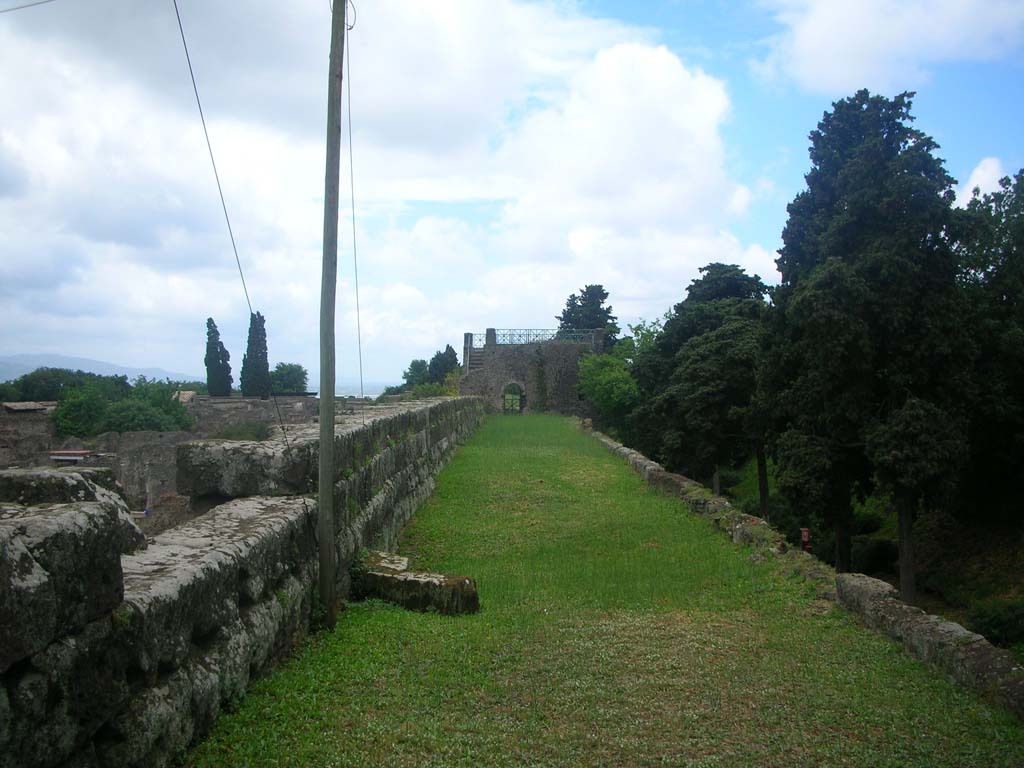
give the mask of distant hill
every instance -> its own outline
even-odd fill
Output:
[[[10,356],[0,357],[0,382],[12,380],[41,367],[63,368],[88,372],[103,375],[125,375],[131,380],[140,375],[159,380],[169,379],[179,381],[205,381],[205,374],[193,374],[170,371],[160,368],[138,368],[90,359],[51,354],[22,354]]]

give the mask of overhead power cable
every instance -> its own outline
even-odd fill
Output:
[[[201,120],[210,160],[214,173],[224,216],[232,246],[233,251],[246,300],[250,313],[250,322],[254,314],[246,284],[231,225],[207,128],[199,94],[178,7],[177,0],[173,0],[174,7],[195,97]],[[271,397],[286,446],[290,451],[292,446],[279,404],[275,393],[271,389]],[[306,509],[305,497],[301,497],[304,509]]]
[[[33,7],[53,2],[55,0],[36,0],[36,2],[32,2],[9,8],[0,9],[0,14]]]
[[[230,221],[209,135],[189,53],[185,35],[178,7],[177,0],[172,0],[174,7],[191,80],[211,163],[213,169],[224,216],[247,304],[251,315],[253,311]]]
[[[354,161],[353,157],[351,92],[352,88],[350,57],[351,45],[348,39],[348,33],[356,25],[353,21],[352,25],[347,27],[345,50],[346,62],[347,98],[348,140],[350,171],[351,219],[352,229],[354,277],[357,327],[357,342],[360,388],[360,398],[365,399],[361,337],[361,316],[357,252],[356,215],[355,211],[356,201],[354,189]],[[355,15],[354,3],[352,5],[354,19]]]

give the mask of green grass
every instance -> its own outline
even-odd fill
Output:
[[[440,476],[436,492],[408,528],[402,545],[416,566],[476,577],[483,611],[467,618],[411,613],[375,602],[352,605],[340,616],[336,631],[315,636],[270,677],[254,685],[235,713],[221,717],[211,736],[187,758],[192,766],[469,766],[476,765],[901,766],[1024,766],[1024,727],[1007,713],[989,707],[904,655],[896,644],[857,625],[847,614],[814,599],[806,584],[776,575],[770,562],[750,563],[748,550],[733,545],[675,501],[649,493],[626,465],[564,419],[544,415],[492,417]]]

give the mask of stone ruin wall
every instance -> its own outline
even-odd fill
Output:
[[[589,415],[588,404],[580,398],[578,391],[578,366],[581,356],[591,351],[591,343],[574,343],[555,340],[546,342],[515,345],[494,345],[483,348],[483,366],[466,374],[460,381],[459,394],[483,397],[491,410],[502,411],[502,398],[504,387],[510,383],[517,383],[525,390],[526,398],[525,410],[529,412],[550,411],[571,415]]]
[[[319,398],[299,396],[281,396],[274,399],[263,399],[232,396],[223,398],[198,395],[185,405],[195,424],[194,431],[200,437],[214,436],[230,427],[249,422],[277,424],[279,419],[288,425],[309,423],[318,414]]]
[[[242,397],[214,398],[207,396],[196,396],[186,404],[186,411],[195,424],[190,432],[172,433],[145,432],[131,433],[106,433],[90,440],[98,451],[124,451],[111,444],[119,444],[128,448],[165,442],[162,435],[179,434],[194,437],[212,437],[230,427],[248,423],[275,425],[282,421],[287,425],[307,424],[317,417],[319,402],[317,397],[282,396],[275,399],[246,398]],[[9,413],[0,408],[0,468],[16,466],[34,466],[47,463],[49,453],[69,440],[77,446],[83,441],[76,438],[63,438],[56,436],[52,413],[31,412],[25,413]],[[346,402],[339,399],[339,406]]]
[[[44,462],[53,446],[55,429],[51,416],[46,413],[8,413],[0,407],[0,468]]]
[[[308,631],[314,609],[317,578],[317,506],[314,498],[318,457],[317,426],[289,429],[290,440],[258,442],[194,441],[177,446],[178,487],[197,502],[213,505],[209,512],[146,541],[132,522],[122,498],[110,492],[114,479],[110,469],[0,470],[0,515],[0,768],[84,768],[88,766],[164,766],[178,759],[245,690],[249,682],[287,654]],[[348,592],[348,564],[360,546],[393,549],[404,524],[433,489],[437,473],[484,418],[481,400],[458,397],[377,409],[341,425],[336,432],[337,475],[334,513],[339,595]]]
[[[153,516],[138,520],[145,532],[155,532],[185,521],[189,516],[189,499],[177,492],[175,466],[177,445],[197,437],[212,437],[231,427],[247,423],[279,424],[279,420],[290,426],[311,423],[317,415],[319,401],[316,397],[282,396],[275,401],[241,397],[219,398],[198,395],[185,405],[194,422],[193,430],[168,432],[146,431],[104,433],[88,440],[88,445],[96,452],[78,466],[110,467],[131,510],[149,510]],[[56,437],[51,413],[6,413],[0,409],[0,468],[50,465],[49,452],[60,447],[83,448],[85,441],[75,438]],[[339,408],[345,407],[346,400],[339,400]]]

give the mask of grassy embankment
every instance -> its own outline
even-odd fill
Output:
[[[814,600],[805,584],[777,577],[770,563],[751,563],[746,550],[732,545],[673,500],[652,494],[622,462],[562,418],[492,417],[442,474],[435,494],[408,528],[403,545],[417,567],[475,576],[482,595],[482,613],[465,618],[414,614],[373,602],[348,607],[333,634],[317,634],[286,664],[251,690],[236,713],[222,717],[210,738],[188,757],[193,766],[656,765],[727,766],[1024,766],[1024,725],[951,685],[829,604]]]

